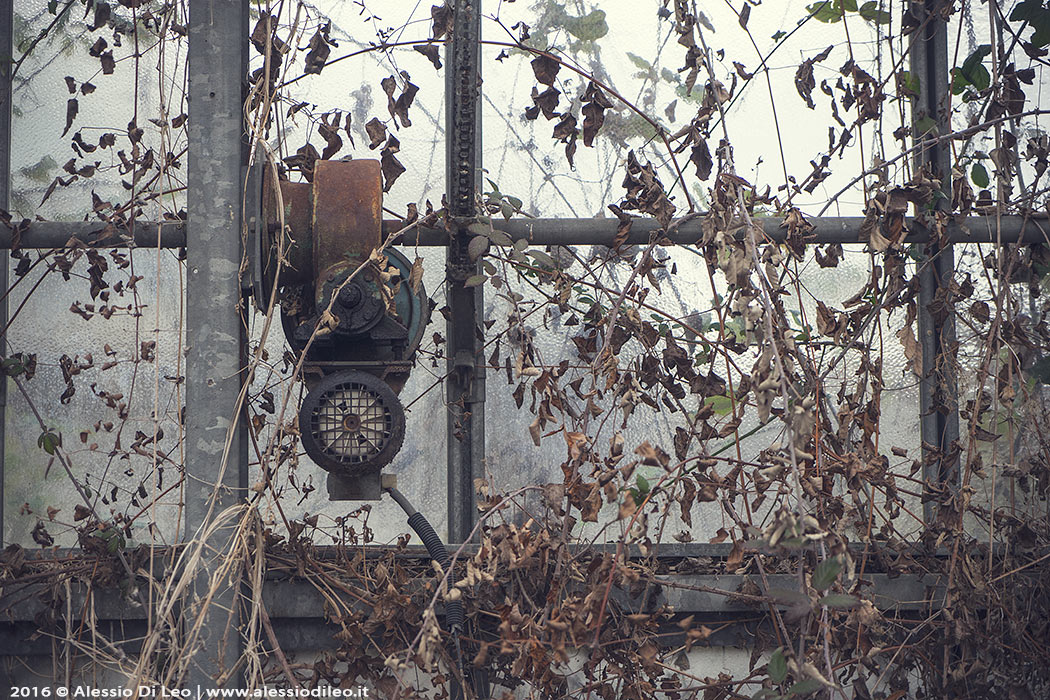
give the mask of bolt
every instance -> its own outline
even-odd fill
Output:
[[[362,299],[362,294],[360,288],[356,285],[353,284],[343,288],[339,293],[338,300],[344,307],[354,307],[361,303]]]

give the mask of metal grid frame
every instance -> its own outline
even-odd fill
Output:
[[[239,415],[230,422],[241,391],[244,339],[229,334],[228,328],[242,328],[237,302],[242,293],[237,274],[242,256],[240,239],[242,166],[246,159],[242,109],[246,74],[249,0],[190,0],[190,85],[188,222],[139,222],[122,234],[126,244],[185,248],[191,284],[187,284],[188,338],[186,416],[187,531],[192,533],[209,514],[208,499],[217,480],[224,487],[219,508],[242,499],[247,485],[247,422]],[[480,171],[479,49],[481,0],[456,0],[454,5],[454,32],[447,48],[446,101],[447,147],[447,192],[453,232],[424,228],[407,237],[406,245],[447,246],[448,337],[448,529],[451,542],[467,541],[476,521],[472,484],[484,457],[485,373],[479,338],[484,334],[482,287],[468,288],[463,283],[477,269],[467,254],[467,225],[475,214],[474,198]],[[1047,238],[1038,223],[1017,217],[972,217],[950,225],[947,247],[933,250],[921,277],[920,341],[925,369],[943,365],[938,359],[953,346],[951,321],[939,325],[924,308],[953,274],[952,242],[1031,242]],[[947,26],[937,10],[942,0],[921,0],[912,6],[925,29],[911,55],[911,70],[922,77],[923,89],[915,108],[934,118],[945,134],[949,125]],[[955,376],[930,372],[920,383],[922,440],[928,478],[950,482],[956,472],[937,458],[958,435],[958,416],[928,411],[934,396],[956,397]],[[527,237],[535,244],[579,245],[609,242],[615,235],[616,221],[589,219],[512,220],[500,227],[515,238]],[[288,648],[315,648],[323,622],[320,602],[311,603],[304,586],[291,584],[291,594],[275,594],[272,618]],[[113,239],[98,241],[101,226],[94,223],[33,222],[21,235],[22,248],[61,248],[74,236],[90,246],[113,247]],[[11,62],[0,62],[0,205],[7,206],[10,177]],[[932,601],[930,579],[908,576],[874,583],[890,607],[900,607],[900,601]],[[857,216],[814,219],[813,243],[857,243],[862,219]],[[683,613],[696,612],[715,618],[736,612],[724,596],[679,591],[674,602]],[[724,545],[660,545],[659,557],[727,556]],[[948,151],[934,138],[918,153],[916,163],[946,173]],[[0,56],[11,57],[13,0],[0,0]],[[216,641],[226,625],[235,585],[212,602],[221,613],[203,641]],[[223,658],[208,656],[191,673],[202,685],[230,660],[231,649]],[[0,630],[15,631],[31,623],[31,610],[6,608],[0,599],[6,618]],[[3,416],[6,382],[0,382],[0,540],[3,521]],[[667,234],[673,242],[691,243],[698,239],[699,223],[694,220]],[[628,242],[646,242],[658,226],[654,220],[636,220]],[[697,585],[733,590],[742,576],[698,577]],[[909,222],[909,242],[928,242],[930,233],[918,222]],[[115,608],[101,617],[131,622],[142,614]],[[780,240],[784,234],[777,221],[762,222],[769,239]],[[0,645],[0,653],[33,654],[32,647]],[[11,248],[11,232],[0,226],[0,249]],[[0,286],[7,287],[6,251],[0,264]],[[0,301],[0,322],[6,317],[7,301]],[[764,615],[753,610],[751,624]]]

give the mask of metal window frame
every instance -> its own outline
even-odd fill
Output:
[[[33,222],[20,234],[22,248],[57,248],[73,239],[97,247],[132,246],[187,247],[190,279],[187,296],[190,356],[187,368],[187,414],[197,420],[187,427],[188,463],[217,454],[192,447],[201,436],[214,447],[220,442],[213,434],[209,441],[200,426],[227,421],[240,388],[218,379],[242,375],[242,359],[228,348],[206,358],[193,352],[219,338],[213,326],[239,326],[240,313],[224,300],[240,298],[232,267],[240,265],[239,224],[240,178],[239,164],[243,161],[243,129],[239,110],[247,61],[244,43],[218,23],[202,23],[190,36],[190,102],[211,107],[208,120],[190,121],[189,222],[134,222],[124,231],[96,222]],[[407,235],[401,244],[448,247],[447,280],[449,300],[448,402],[449,530],[452,542],[465,540],[473,523],[473,477],[481,474],[484,455],[484,413],[466,406],[484,406],[484,364],[479,352],[484,325],[482,288],[465,289],[462,282],[477,269],[466,254],[466,225],[475,214],[473,195],[480,171],[479,49],[481,0],[461,0],[454,4],[454,32],[448,48],[446,125],[448,154],[446,170],[451,216],[456,226],[451,236],[442,229],[423,228]],[[912,70],[925,77],[918,107],[933,115],[945,134],[947,82],[933,79],[948,74],[946,23],[934,12],[938,0],[925,0],[926,33],[920,40],[923,51],[912,51]],[[611,242],[617,222],[598,219],[523,219],[498,223],[500,229],[538,245],[585,245]],[[949,224],[950,242],[1032,242],[1049,240],[1048,227],[1033,218],[972,216]],[[951,246],[935,249],[931,264],[920,266],[925,303],[920,303],[920,334],[926,368],[938,365],[943,348],[951,345],[952,329],[936,326],[925,307],[952,274]],[[928,411],[937,390],[953,397],[954,376],[937,379],[928,375],[920,384],[923,446],[942,451],[958,436],[958,419]],[[809,220],[814,227],[809,239],[813,243],[857,243],[862,217],[827,217]],[[0,206],[6,202],[10,170],[10,70],[0,78],[0,155],[0,172],[7,173],[0,188]],[[217,17],[247,27],[248,5],[219,0],[191,0],[191,15]],[[0,56],[11,49],[11,0],[0,0]],[[915,161],[946,173],[948,151],[934,142]],[[700,236],[700,222],[690,221],[665,234],[673,243],[694,243]],[[659,226],[653,219],[636,220],[627,243],[646,243]],[[928,242],[931,236],[921,221],[910,222],[907,242]],[[784,240],[785,233],[777,220],[762,220],[765,233],[771,241]],[[237,429],[237,455],[246,455],[243,421]],[[12,231],[0,229],[0,249],[11,248]],[[201,330],[218,313],[224,321]],[[383,228],[394,231],[400,224],[390,220]],[[930,476],[943,477],[936,462]],[[213,163],[199,154],[213,154]],[[0,388],[0,413],[3,409],[3,392]],[[225,387],[216,392],[213,381]]]
[[[186,318],[185,503],[185,536],[192,540],[215,514],[244,502],[248,493],[248,434],[243,391],[247,381],[245,306],[241,290],[243,172],[248,160],[243,111],[246,94],[250,3],[215,0],[189,0],[188,168],[186,250]],[[206,605],[197,645],[200,651],[191,658],[187,683],[205,687],[241,657],[242,637],[227,630],[239,628],[238,581],[220,580],[214,576],[236,535],[236,521],[228,523],[212,534],[202,555],[208,563],[200,567],[185,605],[191,611]],[[218,588],[209,599],[206,595],[211,585]]]
[[[12,108],[13,30],[13,0],[0,0],[0,208],[7,210],[9,205],[11,173],[10,160]],[[6,457],[6,411],[8,378],[0,375],[0,549],[4,546],[5,509],[4,468]],[[8,297],[6,293],[0,303],[0,356],[7,355],[6,330],[8,323]],[[9,286],[9,252],[5,249],[0,255],[0,288],[7,290]]]
[[[139,246],[186,247],[190,282],[187,286],[187,479],[186,526],[192,533],[208,514],[207,499],[220,472],[224,490],[217,507],[241,501],[246,493],[247,423],[236,412],[245,379],[244,329],[237,272],[241,262],[241,164],[244,158],[243,102],[250,0],[190,0],[190,89],[188,222],[134,222],[124,231],[91,222],[32,222],[21,234],[22,248],[58,248],[74,238],[91,247]],[[480,171],[479,49],[481,0],[454,1],[454,32],[449,45],[446,78],[447,186],[453,232],[425,228],[406,237],[405,245],[447,246],[446,282],[451,313],[448,323],[448,531],[452,542],[466,541],[476,520],[473,479],[484,472],[484,363],[480,353],[484,331],[482,287],[467,289],[463,283],[476,267],[466,255],[466,226],[475,214],[474,196]],[[957,396],[952,373],[932,374],[953,348],[953,330],[936,322],[923,307],[920,314],[920,340],[928,373],[920,383],[923,454],[941,454],[958,436],[958,415],[930,412],[934,395]],[[946,248],[933,243],[932,264],[921,266],[924,308],[952,276],[952,242],[1033,242],[1050,240],[1046,226],[1034,219],[976,216],[950,223]],[[925,77],[919,103],[947,133],[947,25],[936,12],[938,0],[923,0],[925,34],[917,39],[924,50],[912,52],[912,71]],[[609,243],[615,235],[616,221],[594,219],[509,220],[499,226],[515,238],[528,238],[533,244],[578,245]],[[0,0],[0,206],[6,207],[10,180],[10,139],[12,23],[13,0]],[[862,217],[829,217],[812,220],[814,243],[857,243]],[[661,545],[659,557],[726,556],[717,545]],[[207,631],[209,644],[222,634],[236,589],[229,589],[213,602],[218,615]],[[322,616],[302,605],[279,621],[304,640],[301,624]],[[916,162],[947,174],[947,150],[932,144]],[[228,657],[207,656],[192,674],[203,684],[223,668]],[[0,542],[3,534],[3,439],[5,382],[0,382]],[[699,237],[699,223],[693,220],[666,234],[673,243],[694,243]],[[700,595],[679,600],[682,611],[719,612],[721,606]],[[638,219],[627,242],[644,244],[659,227],[654,220]],[[929,242],[929,232],[919,220],[909,222],[908,242]],[[953,478],[953,472],[934,458],[926,476],[937,481]],[[770,240],[784,240],[779,221],[761,221]],[[0,249],[10,249],[12,232],[0,229]],[[0,285],[6,288],[6,252],[0,268]],[[6,301],[0,305],[0,322],[6,317]],[[220,467],[223,453],[229,455],[224,472]],[[740,577],[724,577],[724,586]]]

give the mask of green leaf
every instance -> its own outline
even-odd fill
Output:
[[[38,438],[38,446],[50,455],[55,455],[57,448],[61,443],[60,436],[49,430],[45,430]]]
[[[977,162],[973,164],[971,171],[971,179],[975,186],[982,189],[987,188],[990,182],[990,179],[986,169],[981,163]]]
[[[891,14],[884,10],[880,10],[877,1],[870,0],[862,5],[859,9],[860,15],[866,20],[875,24],[882,25],[891,23],[892,18]]]
[[[787,35],[787,32],[781,30],[772,35],[771,37],[773,40],[778,42]]]
[[[11,357],[3,360],[0,364],[0,370],[4,375],[11,376],[17,376],[24,372],[25,368],[20,358],[16,357]]]
[[[483,234],[472,237],[468,244],[468,254],[471,261],[475,261],[487,252],[489,245],[489,238]]]
[[[605,36],[609,31],[609,27],[606,21],[606,14],[604,10],[596,9],[581,17],[565,16],[563,23],[567,31],[581,41],[595,41]]]
[[[638,473],[636,480],[636,484],[639,494],[644,498],[649,493],[650,489],[650,485],[645,477]]]
[[[493,244],[500,246],[510,246],[513,244],[513,240],[506,232],[496,229],[489,232],[488,237]]]
[[[125,541],[123,536],[114,532],[114,534],[106,538],[106,548],[110,554],[116,554],[117,552],[125,547]],[[106,531],[111,531],[114,529],[110,528]]]
[[[47,7],[48,12],[52,15],[56,15],[57,13],[58,0],[49,0]]]
[[[530,250],[527,254],[533,258],[540,265],[551,268],[557,268],[557,265],[554,259],[548,254],[544,252],[536,250]]]
[[[921,119],[920,119],[914,123],[914,129],[917,135],[921,136],[931,132],[937,132],[937,122],[931,117],[927,116]]]
[[[788,690],[788,695],[807,695],[823,688],[823,684],[815,679],[807,679],[791,686]]]
[[[1010,20],[1016,22],[1027,21],[1034,31],[1030,42],[1038,49],[1050,44],[1050,8],[1044,7],[1041,0],[1024,0],[1016,5],[1010,16]]]
[[[1050,44],[1050,22],[1047,22],[1047,26],[1042,26],[1036,29],[1032,36],[1031,41],[1035,47],[1040,49]]]
[[[651,70],[654,66],[649,61],[631,52],[627,52],[626,54],[630,61],[638,68],[645,71]]]
[[[464,283],[464,287],[469,288],[475,287],[483,284],[487,278],[485,275],[479,275],[470,276]]]
[[[964,62],[961,67],[953,68],[951,72],[952,78],[951,91],[955,94],[960,94],[970,85],[978,91],[983,91],[990,86],[991,78],[987,69],[982,63],[984,58],[990,54],[992,48],[988,45],[982,45],[975,50]]]
[[[973,70],[969,78],[972,85],[979,91],[985,90],[990,86],[991,80],[990,74],[986,67],[982,64],[978,64]]]
[[[777,648],[773,653],[768,664],[768,671],[770,679],[773,683],[778,684],[782,683],[785,679],[787,675],[787,664],[781,648]]]
[[[845,11],[855,12],[858,11],[857,0],[842,0],[842,6]]]
[[[1012,21],[1018,22],[1023,21],[1034,22],[1042,13],[1046,11],[1043,7],[1041,0],[1022,0],[1014,8],[1009,18]]]
[[[851,609],[860,606],[860,600],[856,597],[844,594],[829,594],[822,597],[817,604],[836,609]]]
[[[46,155],[33,165],[23,167],[19,169],[20,174],[34,182],[42,184],[47,184],[53,180],[54,170],[59,166],[50,155]]]
[[[835,23],[841,21],[843,17],[843,10],[839,0],[821,0],[806,7],[807,11],[814,19],[824,23]]]
[[[812,579],[812,585],[819,590],[824,590],[831,586],[837,578],[843,567],[843,564],[839,557],[827,558],[819,564],[813,574]]]
[[[971,74],[977,66],[982,64],[984,58],[991,54],[991,45],[985,44],[980,46],[971,53],[964,62],[962,69],[963,73],[967,75]]]
[[[1025,373],[1030,377],[1034,379],[1041,384],[1050,385],[1050,355],[1037,359]]]
[[[910,71],[901,71],[900,76],[901,77],[900,84],[904,91],[908,92],[913,96],[918,96],[921,89],[921,82],[919,77]]]
[[[728,396],[722,395],[718,395],[705,398],[705,403],[711,406],[714,411],[717,415],[729,415],[732,411],[732,401]]]

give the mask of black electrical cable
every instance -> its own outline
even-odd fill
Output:
[[[447,587],[451,590],[457,580],[451,567],[451,559],[445,545],[425,517],[417,511],[402,493],[395,487],[384,488],[408,516],[408,523],[420,538],[432,559],[437,562],[447,574]],[[462,678],[468,678],[459,637],[464,627],[465,617],[462,600],[447,600],[445,606],[445,622],[453,636],[459,670]],[[462,689],[453,687],[453,697],[462,696]]]
[[[412,505],[402,493],[397,488],[389,487],[386,490],[393,499],[400,506],[407,516],[411,517],[417,513],[416,509]]]

